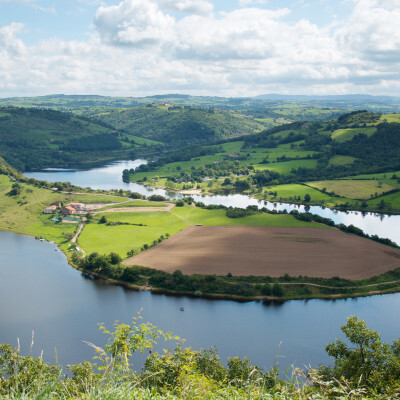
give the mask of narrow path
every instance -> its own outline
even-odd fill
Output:
[[[167,203],[167,207],[120,207],[112,208],[105,210],[101,210],[91,213],[94,215],[102,213],[109,213],[124,212],[128,213],[147,212],[170,212],[175,206],[175,204],[171,203]],[[121,204],[123,203],[119,203],[117,204]]]
[[[84,227],[86,222],[86,218],[84,218],[84,219],[81,223],[75,235],[71,240],[71,242],[77,244],[77,240]],[[80,250],[84,258],[86,255],[86,254],[84,250],[80,247]]]

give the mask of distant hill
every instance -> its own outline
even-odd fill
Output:
[[[254,97],[236,97],[194,96],[186,94],[168,94],[143,97],[118,97],[91,95],[71,95],[56,94],[47,96],[31,97],[0,98],[0,106],[37,107],[44,107],[66,112],[71,112],[77,115],[89,117],[107,112],[112,108],[119,109],[129,109],[150,104],[160,104],[164,103],[183,106],[188,106],[207,109],[212,108],[216,111],[234,111],[258,121],[273,126],[288,122],[301,121],[324,121],[335,118],[349,111],[366,109],[370,111],[386,113],[395,112],[400,112],[400,98],[387,96],[353,95],[343,95],[321,96],[267,94]]]
[[[97,122],[52,110],[47,109],[4,107],[0,109],[0,155],[8,163],[19,170],[30,170],[50,166],[64,167],[74,163],[78,163],[84,160],[88,161],[110,156],[110,154],[100,154],[101,151],[121,149],[122,145],[113,128],[103,122]]]
[[[204,144],[211,143],[217,140],[233,138],[255,133],[273,125],[273,124],[256,121],[252,118],[237,114],[195,107],[154,104],[124,110],[115,109],[92,115],[97,119],[114,126],[123,133],[142,137],[163,143],[167,147],[200,143]]]

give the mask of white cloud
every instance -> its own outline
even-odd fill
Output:
[[[253,7],[246,7],[223,13],[213,12],[209,2],[189,0],[123,0],[113,6],[100,5],[93,21],[97,30],[85,41],[46,40],[28,47],[18,36],[24,29],[24,25],[13,23],[0,28],[0,89],[3,94],[44,94],[49,92],[115,94],[134,96],[170,92],[232,96],[246,96],[269,92],[292,93],[343,93],[360,92],[378,94],[396,94],[400,88],[399,77],[400,32],[398,28],[400,13],[395,1],[351,0],[354,9],[347,19],[323,29],[305,19],[288,22],[289,9],[270,10]],[[187,15],[177,17],[176,11]]]
[[[103,41],[110,44],[126,46],[132,46],[139,47],[157,44],[166,40],[173,28],[174,20],[172,17],[165,14],[159,9],[155,3],[147,0],[124,0],[119,5],[106,7],[102,6],[97,10],[94,23]]]
[[[208,15],[213,11],[213,6],[210,2],[203,0],[156,0],[161,9],[172,11],[177,11],[192,14],[204,15]]]
[[[6,26],[0,28],[0,50],[4,56],[9,55],[17,57],[24,55],[26,52],[26,48],[22,40],[21,40],[16,37],[18,33],[19,33],[24,29],[24,25],[20,23],[11,23],[10,25]]]
[[[394,62],[400,62],[400,32],[399,28],[400,14],[400,2],[390,1],[378,2],[374,0],[357,0],[353,13],[343,27],[336,32],[336,38],[341,47],[346,50],[351,54],[354,54],[364,60],[377,61],[385,62],[386,66]],[[392,10],[381,7],[393,3],[397,3],[398,7]]]
[[[267,4],[269,0],[239,0],[239,5],[242,7],[257,5]]]

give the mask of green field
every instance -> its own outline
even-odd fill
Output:
[[[372,174],[366,174],[349,177],[341,178],[344,179],[374,179],[387,181],[388,179],[392,185],[393,184],[399,179],[400,179],[400,171],[393,171],[395,172],[391,172]],[[395,178],[392,177],[395,176]]]
[[[64,233],[73,233],[76,228],[76,224],[65,224],[52,222],[53,215],[47,215],[43,214],[43,209],[48,206],[57,201],[66,201],[66,195],[53,192],[45,189],[41,189],[27,185],[22,184],[22,190],[20,195],[12,196],[6,195],[11,189],[12,183],[8,177],[0,174],[0,229],[9,230],[16,232],[44,238],[50,241],[54,241],[59,244],[65,242]]]
[[[300,221],[289,215],[258,214],[240,218],[227,218],[225,210],[208,210],[190,206],[176,207],[170,212],[112,213],[104,214],[109,222],[120,222],[134,224],[143,224],[143,226],[131,225],[112,225],[92,223],[86,225],[78,240],[79,245],[88,253],[95,252],[102,254],[107,254],[111,252],[116,252],[123,258],[127,257],[127,252],[133,249],[139,251],[143,245],[151,243],[167,233],[171,236],[188,226],[199,224],[207,226],[234,225],[275,226],[320,226],[316,224]]]
[[[400,213],[400,191],[398,192],[397,192],[386,195],[373,199],[367,201],[368,206],[374,208],[372,209],[379,210],[384,209],[388,211],[393,212]],[[383,200],[384,204],[381,204]]]
[[[380,122],[382,122],[386,120],[389,123],[395,122],[400,123],[400,113],[396,113],[398,114],[385,114],[381,116]]]
[[[273,186],[263,189],[266,196],[259,195],[258,198],[264,198],[268,200],[275,201],[290,201],[303,202],[305,194],[309,194],[311,198],[311,202],[315,203],[331,201],[332,197],[328,195],[310,187],[304,185],[298,184],[285,184],[281,185]],[[268,194],[271,192],[277,192],[277,197]],[[297,200],[298,196],[300,196],[301,200]]]
[[[279,174],[286,175],[290,173],[292,169],[303,168],[307,168],[311,169],[317,167],[317,160],[313,159],[308,160],[295,160],[280,162],[256,165],[254,166],[256,170],[262,170],[266,169],[278,172]]]
[[[340,143],[350,140],[355,136],[360,133],[365,134],[368,136],[372,136],[376,131],[376,127],[368,127],[364,128],[354,128],[339,129],[333,132],[331,136],[332,136],[332,139]]]
[[[326,192],[333,193],[340,196],[352,199],[362,199],[366,200],[371,198],[371,196],[376,196],[395,189],[395,187],[383,182],[375,180],[331,180],[329,181],[321,181],[309,182],[306,184],[320,190],[326,190]]]
[[[338,166],[351,164],[357,159],[354,157],[348,156],[334,155],[329,161],[329,165]]]
[[[103,210],[118,208],[128,208],[133,207],[131,208],[140,207],[165,207],[168,205],[165,203],[161,203],[143,200],[135,200],[131,201],[114,204],[100,209]]]
[[[88,253],[96,251],[103,255],[112,252],[118,253],[121,257],[125,258],[128,251],[133,249],[138,250],[145,244],[151,244],[153,240],[157,240],[162,235],[177,233],[186,226],[182,220],[172,213],[168,212],[153,213],[109,213],[105,214],[108,221],[113,222],[121,222],[135,224],[142,224],[146,226],[126,225],[115,225],[109,226],[105,224],[100,224],[92,223],[86,225],[78,240],[79,245]]]

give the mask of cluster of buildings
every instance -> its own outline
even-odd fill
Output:
[[[62,215],[71,215],[83,213],[90,211],[90,207],[89,207],[82,203],[70,203],[64,206],[61,202],[57,202],[46,208],[44,210],[45,215],[46,214],[54,214],[59,212]]]

